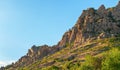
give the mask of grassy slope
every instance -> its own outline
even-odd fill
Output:
[[[34,63],[27,66],[23,68],[19,68],[19,70],[61,70],[61,69],[64,70],[70,69],[69,66],[72,67],[76,66],[75,68],[72,69],[71,67],[71,70],[77,70],[75,69],[76,67],[77,69],[77,65],[79,69],[81,65],[83,65],[86,59],[85,56],[89,55],[100,58],[104,57],[103,55],[113,48],[119,48],[120,46],[120,37],[114,37],[112,38],[108,38],[96,40],[90,42],[86,42],[86,43],[77,47],[73,47],[69,45],[65,46],[67,47],[65,48],[60,51],[55,53],[55,54],[44,57],[42,60],[37,61]],[[42,66],[42,69],[41,68]]]

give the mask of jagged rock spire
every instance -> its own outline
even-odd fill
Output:
[[[98,9],[98,11],[104,11],[105,10],[105,6],[103,5],[101,5]]]
[[[98,8],[97,12],[100,14],[105,14],[106,9],[104,5],[102,5]]]
[[[116,7],[120,7],[120,1],[119,1]]]

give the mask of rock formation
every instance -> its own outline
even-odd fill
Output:
[[[39,60],[46,56],[50,55],[62,49],[68,45],[65,44],[72,44],[72,47],[76,47],[86,42],[96,39],[107,38],[115,36],[118,36],[120,33],[120,1],[116,7],[106,9],[104,5],[101,5],[99,9],[98,7],[98,10],[93,9],[95,8],[90,8],[86,10],[84,10],[76,23],[73,28],[66,32],[65,33],[62,38],[58,43],[57,45],[51,47],[47,45],[39,46],[32,46],[32,48],[28,50],[28,53],[24,56],[22,57],[14,64],[10,68],[24,67],[25,66],[36,61],[37,60]]]

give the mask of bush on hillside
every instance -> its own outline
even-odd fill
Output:
[[[105,56],[106,56],[102,63],[102,70],[120,70],[120,50],[116,49],[113,49],[109,51]]]

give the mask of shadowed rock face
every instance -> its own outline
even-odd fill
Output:
[[[80,17],[79,17],[77,22],[76,23],[73,28],[66,32],[65,33],[62,38],[63,39],[59,41],[57,45],[51,47],[47,45],[39,46],[32,46],[32,48],[28,50],[28,53],[24,56],[20,58],[17,62],[10,67],[11,68],[23,67],[28,65],[36,61],[37,60],[39,60],[46,56],[47,56],[56,52],[60,50],[65,47],[66,47],[66,44],[71,44],[71,43],[73,44],[72,47],[76,47],[88,41],[95,39],[106,38],[110,37],[117,36],[120,34],[120,1],[117,6],[112,8],[106,9],[104,5],[101,5],[99,9],[97,10],[93,9],[95,8],[90,8],[86,10],[84,10]]]

